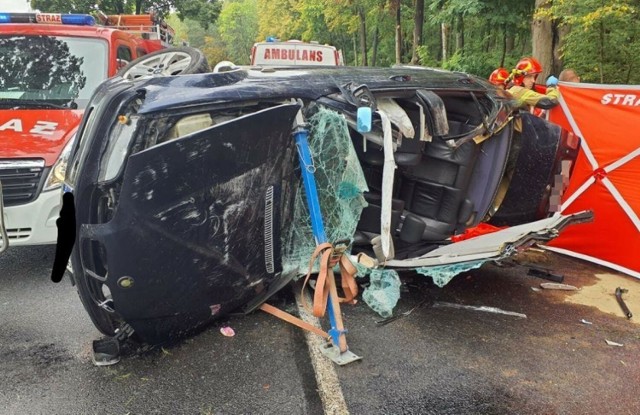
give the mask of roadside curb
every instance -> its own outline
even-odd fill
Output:
[[[319,336],[305,330],[304,334],[315,375],[317,385],[317,389],[320,396],[325,415],[345,415],[349,413],[334,365],[327,357],[322,354],[320,350],[324,343],[324,339],[320,338]],[[301,287],[299,283],[294,285],[294,292],[297,311],[301,319],[306,322],[319,328],[321,328],[319,319],[311,314],[302,304],[301,299]],[[311,303],[308,293],[305,293],[307,305]]]

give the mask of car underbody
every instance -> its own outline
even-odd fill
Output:
[[[347,241],[353,261],[369,257],[371,270],[414,269],[444,284],[458,272],[509,256],[533,243],[553,239],[563,226],[585,219],[585,215],[551,216],[549,198],[567,178],[577,149],[569,147],[560,129],[539,118],[514,112],[509,96],[470,75],[420,68],[368,69],[356,68],[272,69],[239,69],[222,73],[178,76],[129,81],[116,78],[102,85],[88,107],[67,175],[66,189],[75,196],[76,241],[72,261],[75,282],[91,319],[102,332],[112,336],[125,321],[144,342],[160,343],[181,337],[215,319],[236,310],[252,311],[293,279],[305,274],[316,242],[307,191],[301,183],[302,168],[314,176],[325,234],[329,242]],[[510,228],[453,244],[451,237],[488,221]],[[313,163],[299,163],[300,148],[291,136],[294,131],[306,131]]]

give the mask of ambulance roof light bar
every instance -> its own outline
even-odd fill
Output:
[[[82,25],[89,26],[95,25],[95,20],[91,15],[85,14],[70,14],[48,13],[0,13],[0,24],[7,23],[29,23],[52,24]]]

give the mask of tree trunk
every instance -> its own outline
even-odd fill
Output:
[[[464,54],[464,19],[462,14],[459,14],[457,20],[458,25],[456,33],[456,51],[460,51],[461,54]]]
[[[398,2],[395,15],[395,52],[396,64],[401,64],[402,58],[402,43],[401,20],[401,8],[399,2]]]
[[[141,14],[142,8],[142,6],[143,0],[136,0],[135,3],[135,14],[137,15]]]
[[[359,66],[358,64],[358,60],[357,41],[357,37],[354,33],[353,40],[354,59],[354,62],[355,66]]]
[[[561,49],[563,45],[563,41],[570,32],[570,27],[567,25],[560,26],[556,26],[554,42],[553,56],[554,58],[554,73],[559,74],[563,68],[563,61],[561,53]]]
[[[374,35],[372,47],[372,66],[376,67],[377,61],[378,46],[379,40],[379,25],[376,25],[374,32]]]
[[[605,39],[604,26],[602,22],[603,21],[600,21],[600,25],[599,44],[599,65],[600,79],[600,83],[604,83],[604,49]]]
[[[515,46],[515,37],[511,34],[505,34],[505,48],[507,53],[508,53],[514,50]],[[506,28],[505,31],[506,33]]]
[[[505,65],[506,54],[507,48],[507,32],[506,25],[507,24],[503,25],[503,32],[502,41],[503,39],[502,46],[502,52],[500,62],[500,67],[504,67]]]
[[[448,45],[449,27],[445,22],[441,23],[442,55],[442,62],[444,63],[448,58]]]
[[[414,0],[414,6],[415,10],[414,23],[413,39],[412,52],[412,56],[411,63],[415,64],[419,63],[418,51],[418,47],[422,44],[422,39],[424,19],[424,0]]]
[[[546,18],[534,18],[532,25],[532,46],[533,56],[541,63],[543,70],[538,79],[539,82],[543,82],[549,75],[554,67],[553,54],[553,46],[554,32],[552,23]],[[535,8],[537,12],[540,9],[548,9],[551,4],[552,0],[535,0]]]
[[[362,7],[358,7],[358,14],[360,22],[359,28],[360,46],[360,51],[362,58],[362,66],[368,66],[367,53],[367,40],[366,36],[367,32],[366,27],[366,16]]]

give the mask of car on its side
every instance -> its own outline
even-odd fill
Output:
[[[539,118],[515,112],[511,97],[479,78],[462,73],[417,67],[361,68],[335,66],[318,68],[236,68],[226,72],[126,80],[114,78],[101,85],[88,105],[64,182],[75,216],[64,230],[77,237],[71,259],[74,279],[87,312],[101,332],[112,336],[126,324],[144,342],[155,343],[176,339],[231,311],[250,312],[303,272],[315,243],[300,174],[315,174],[321,212],[330,242],[348,238],[352,258],[361,253],[376,259],[378,268],[415,269],[428,275],[444,266],[473,267],[482,262],[504,258],[536,242],[552,239],[565,225],[583,219],[583,215],[561,216],[549,210],[548,195],[558,191],[575,158],[575,143],[567,142],[560,129]],[[502,215],[502,224],[510,227],[493,233],[455,243],[451,239],[513,207],[527,210],[527,217]],[[304,149],[291,135],[307,133],[313,161],[300,167],[298,154]],[[545,161],[534,166],[521,162],[532,157]]]

